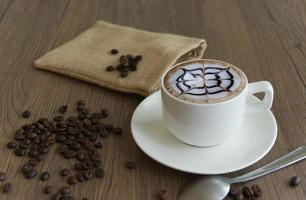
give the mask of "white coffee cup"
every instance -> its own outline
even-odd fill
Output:
[[[241,128],[245,114],[251,112],[265,112],[271,108],[273,100],[273,88],[269,81],[262,81],[250,83],[247,83],[247,78],[245,75],[246,81],[246,85],[241,93],[230,99],[221,102],[208,104],[187,102],[174,96],[168,92],[164,84],[165,75],[173,68],[171,68],[163,75],[161,83],[162,108],[163,112],[163,121],[168,130],[180,140],[185,143],[196,146],[211,146],[223,143],[227,139],[234,134]],[[264,99],[257,103],[249,103],[247,100],[247,96],[261,92],[265,93]],[[195,60],[179,63],[172,67],[174,68],[179,65],[186,64]],[[206,61],[204,59],[197,61]]]

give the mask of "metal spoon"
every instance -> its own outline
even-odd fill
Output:
[[[288,166],[306,158],[306,146],[301,146],[293,151],[279,158],[264,166],[246,174],[236,177],[232,178],[228,178],[221,176],[207,176],[198,180],[190,185],[183,191],[179,197],[179,200],[220,200],[226,197],[230,189],[231,184],[244,182],[252,180],[268,174]]]

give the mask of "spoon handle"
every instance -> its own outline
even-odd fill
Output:
[[[276,171],[283,168],[302,160],[306,158],[306,146],[302,146],[277,159],[266,165],[246,174],[236,177],[229,179],[230,183],[237,183],[249,181],[260,177]]]

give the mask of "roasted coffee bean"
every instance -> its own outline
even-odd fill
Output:
[[[28,156],[32,158],[36,158],[34,157],[38,154],[38,150],[31,150],[28,152]]]
[[[242,188],[243,197],[244,196],[246,198],[248,198],[253,197],[254,193],[249,187],[245,186]]]
[[[6,178],[6,174],[4,172],[0,172],[0,182],[4,181]]]
[[[68,159],[75,158],[77,156],[77,152],[72,150],[67,150],[67,151],[63,153],[64,158]]]
[[[60,175],[64,177],[69,175],[69,170],[66,168],[65,168],[61,170]]]
[[[137,55],[137,57],[136,55],[134,59],[138,61],[142,60],[142,56],[141,55]]]
[[[67,139],[62,142],[62,143],[68,146],[73,143],[73,141],[68,139]]]
[[[109,111],[107,109],[103,109],[102,108],[101,113],[103,117],[108,117],[109,115]]]
[[[97,148],[102,148],[103,146],[104,145],[100,142],[98,142],[94,144],[94,147]]]
[[[63,121],[64,119],[64,117],[62,116],[55,116],[53,119],[54,121],[59,122]]]
[[[104,169],[100,168],[97,168],[96,170],[95,168],[94,175],[99,178],[103,178],[105,173]]]
[[[26,137],[30,139],[34,139],[37,135],[37,133],[35,132],[30,132],[26,134]]]
[[[118,135],[122,133],[122,128],[113,128],[113,130],[112,130],[114,134]]]
[[[158,193],[158,199],[161,200],[166,200],[167,199],[169,195],[167,190],[165,189],[161,189]]]
[[[3,186],[3,193],[9,193],[10,192],[12,187],[11,183],[5,183]]]
[[[84,152],[79,152],[77,156],[77,159],[80,160],[84,160],[86,156],[86,153]]]
[[[128,75],[128,71],[127,70],[123,70],[120,72],[120,76],[123,78],[127,77]]]
[[[22,140],[26,138],[26,135],[22,132],[18,132],[20,131],[16,132],[15,136],[15,140]]]
[[[232,188],[230,188],[228,195],[228,196],[233,197],[237,195],[238,194],[236,190]]]
[[[70,190],[71,192],[70,187],[66,186],[61,188],[60,188],[59,192],[64,195],[69,194],[70,194]]]
[[[15,155],[18,156],[24,156],[26,152],[26,150],[21,148],[17,148],[16,150],[15,148]]]
[[[72,150],[76,150],[77,151],[81,149],[81,145],[79,143],[75,142],[72,143],[67,146]]]
[[[23,112],[22,115],[24,118],[27,118],[31,116],[31,112],[27,110]]]
[[[31,164],[27,163],[24,165],[23,165],[22,169],[21,169],[23,173],[27,173],[33,169],[33,166]]]
[[[290,183],[291,186],[294,187],[298,186],[301,182],[302,181],[300,177],[296,176],[295,176],[291,178]]]
[[[136,163],[131,161],[129,161],[125,163],[125,167],[128,169],[135,169],[136,167]]]
[[[113,125],[109,124],[105,124],[104,127],[107,131],[112,131],[113,129]]]
[[[83,173],[81,172],[80,172],[76,175],[78,182],[84,182],[86,180]]]
[[[48,172],[43,172],[40,177],[41,181],[45,181],[49,179],[50,175],[50,173]]]
[[[106,71],[110,72],[115,70],[115,67],[111,65],[109,66],[107,66]]]
[[[28,165],[29,164],[33,166],[37,166],[39,163],[40,162],[35,159],[31,159],[28,161]]]
[[[70,185],[75,185],[78,181],[76,177],[74,176],[69,176],[67,179],[67,183]]]
[[[43,154],[39,153],[34,157],[34,158],[39,161],[41,161],[45,159],[45,156]]]
[[[78,100],[77,103],[77,105],[85,105],[85,101],[83,100]]]
[[[123,56],[120,56],[119,60],[121,64],[124,64],[129,62],[129,61],[127,56],[121,55]]]
[[[38,173],[37,172],[35,169],[31,169],[30,171],[25,174],[25,177],[28,179],[35,178],[33,177],[37,176]]]
[[[238,193],[238,194],[234,196],[234,200],[244,200],[244,197],[242,193]]]
[[[68,127],[67,132],[70,134],[74,135],[79,133],[80,131],[77,129],[72,127]]]
[[[131,65],[133,64],[129,65],[129,69],[132,71],[136,71],[137,70],[137,66],[135,65]]]
[[[7,144],[7,148],[10,149],[15,149],[17,147],[17,143],[15,142],[8,142]]]
[[[49,194],[53,192],[53,187],[51,186],[46,186],[43,191],[44,191],[45,194]]]
[[[118,54],[119,51],[116,49],[111,49],[110,53],[114,55],[117,54]]]
[[[59,143],[64,141],[65,139],[66,141],[66,136],[64,135],[57,135],[56,137],[56,141],[59,142]]]
[[[255,186],[254,184],[251,188],[253,192],[255,197],[261,197],[262,196],[262,192],[259,186],[255,184]]]
[[[30,145],[24,142],[20,142],[18,146],[19,148],[24,149],[26,150],[28,147]]]
[[[43,154],[47,154],[49,151],[48,147],[40,147],[38,150],[39,153]]]
[[[65,113],[67,111],[68,107],[67,105],[64,105],[60,107],[59,110],[60,113]]]

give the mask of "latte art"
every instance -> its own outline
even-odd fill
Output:
[[[231,98],[235,96],[241,92],[245,86],[246,79],[241,71],[230,64],[213,61],[205,60],[204,63],[199,61],[197,62],[187,63],[184,65],[175,67],[175,68],[169,71],[165,78],[164,82],[167,90],[173,95],[178,98],[191,102],[210,103],[223,101],[227,99]]]

